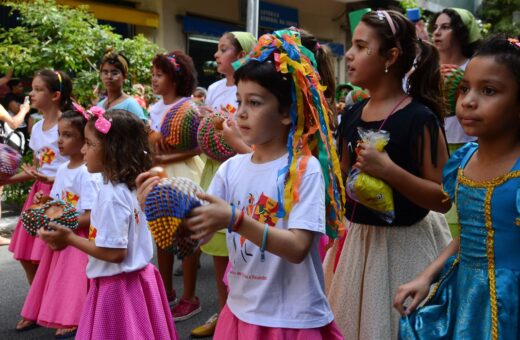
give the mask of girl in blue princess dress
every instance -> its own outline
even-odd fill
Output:
[[[461,235],[452,241],[439,257],[412,281],[399,287],[393,305],[402,314],[399,336],[405,339],[458,338],[473,339],[520,339],[520,229],[520,43],[517,39],[494,37],[487,41],[470,61],[460,87],[460,96],[457,101],[456,114],[467,135],[478,137],[478,143],[469,143],[457,151],[448,162],[443,171],[443,188],[452,201],[456,203],[461,227]],[[439,278],[423,308],[415,309],[428,294],[431,282]],[[409,296],[412,300],[406,308],[404,303]]]

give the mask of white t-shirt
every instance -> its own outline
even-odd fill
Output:
[[[237,100],[236,96],[237,88],[235,85],[229,86],[226,85],[227,80],[224,78],[210,85],[208,89],[208,94],[206,100],[206,105],[215,109],[216,110],[220,110],[222,107],[227,108],[227,111],[235,113],[237,109]],[[228,107],[229,104],[232,108]]]
[[[261,262],[259,247],[235,233],[226,233],[229,256],[232,268],[228,275],[230,289],[227,304],[235,316],[242,321],[260,326],[302,329],[322,327],[332,322],[333,316],[324,292],[322,265],[318,251],[319,239],[325,231],[325,193],[324,180],[319,163],[316,158],[312,157],[302,178],[299,193],[300,201],[294,205],[288,217],[283,219],[277,217],[278,207],[278,194],[277,187],[278,171],[288,164],[288,155],[264,164],[256,164],[251,161],[252,153],[234,156],[221,165],[207,192],[234,204],[239,210],[244,209],[246,213],[261,222],[280,229],[305,229],[315,232],[313,245],[301,264],[293,264],[266,251],[265,262]]]
[[[62,163],[68,161],[68,157],[61,156],[58,147],[58,123],[46,131],[43,131],[44,118],[33,125],[29,146],[34,152],[35,157],[39,163],[38,171],[46,176],[55,177],[57,170]]]
[[[143,268],[151,261],[153,254],[152,237],[148,228],[146,218],[138,203],[135,191],[131,191],[125,183],[113,184],[109,182],[102,184],[96,201],[91,212],[91,224],[89,232],[89,239],[94,240],[97,247],[127,249],[127,255],[121,263],[110,263],[90,256],[86,271],[88,278],[112,276],[125,272],[131,272]]]
[[[81,215],[87,210],[91,210],[102,182],[101,174],[91,174],[89,173],[85,164],[75,168],[71,169],[68,167],[70,162],[68,161],[59,167],[51,190],[50,197],[68,202],[75,206],[77,211]]]
[[[150,116],[150,123],[151,129],[155,131],[160,132],[160,129],[162,121],[164,116],[169,110],[176,102],[173,103],[168,105],[164,104],[163,98],[159,100],[150,108],[149,112]]]

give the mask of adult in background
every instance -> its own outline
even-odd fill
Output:
[[[467,142],[474,141],[476,137],[471,137],[466,135],[455,115],[455,104],[458,91],[458,84],[461,80],[469,60],[476,50],[482,38],[478,25],[474,16],[469,11],[459,8],[447,8],[433,16],[430,22],[430,30],[432,33],[432,40],[439,52],[441,67],[441,71],[444,81],[444,96],[447,106],[445,121],[444,124],[450,155]],[[454,203],[451,209],[445,215],[453,236],[459,235],[459,227],[456,212],[456,206]]]
[[[146,120],[143,110],[139,104],[134,98],[123,91],[124,82],[128,75],[129,67],[129,61],[123,54],[108,50],[100,61],[100,74],[101,80],[107,92],[107,97],[100,100],[97,104],[97,106],[102,108],[106,111],[112,109],[117,109],[129,111],[142,120]]]

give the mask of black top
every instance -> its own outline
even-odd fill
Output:
[[[390,132],[390,140],[385,149],[392,161],[405,170],[421,178],[420,165],[423,159],[424,133],[426,128],[431,138],[431,160],[432,164],[436,167],[437,154],[438,132],[441,125],[436,115],[419,100],[413,99],[408,105],[394,113],[386,122],[382,129]],[[393,188],[393,193],[395,213],[395,218],[390,225],[380,218],[370,209],[358,203],[353,216],[354,202],[347,197],[346,210],[346,218],[355,223],[379,226],[409,226],[415,224],[426,216],[430,211],[414,204]],[[369,98],[346,109],[343,115],[339,129],[340,133],[340,151],[345,142],[350,161],[349,168],[356,162],[356,156],[355,149],[357,141],[361,140],[356,127],[378,130],[383,121],[366,122],[361,119],[362,111]]]

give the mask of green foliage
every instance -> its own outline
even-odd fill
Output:
[[[2,202],[5,202],[9,204],[13,204],[21,207],[27,198],[30,188],[34,181],[29,181],[20,183],[7,185],[3,187],[3,195]],[[22,163],[33,164],[33,154],[31,150],[28,150],[24,156]]]
[[[486,24],[484,26],[488,29],[489,33],[505,33],[511,36],[520,36],[520,24],[513,22],[512,12],[516,11],[520,11],[520,0],[484,0],[479,10],[478,15]]]
[[[111,27],[98,24],[97,20],[85,7],[73,8],[56,4],[55,0],[37,0],[29,2],[10,1],[5,4],[17,12],[19,18],[20,26],[8,30],[0,29],[0,53],[3,57],[0,61],[0,71],[5,73],[6,69],[13,68],[15,75],[30,77],[37,71],[44,68],[62,69],[74,78],[74,96],[80,103],[87,105],[93,98],[93,87],[100,84],[97,67],[97,63],[108,48],[123,52],[130,62],[130,80],[125,85],[125,90],[132,94],[131,83],[150,83],[150,66],[154,55],[160,51],[159,47],[142,36],[137,36],[132,39],[124,39],[119,35],[113,32]]]
[[[408,9],[416,8],[420,8],[419,4],[417,0],[404,0],[400,1],[400,3],[401,7],[406,11]]]

